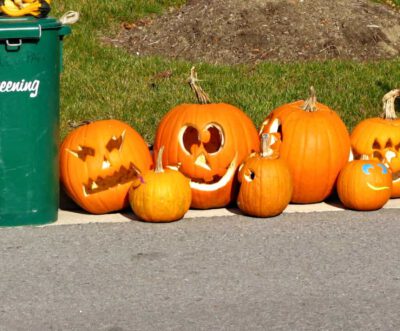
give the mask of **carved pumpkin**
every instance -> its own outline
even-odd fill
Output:
[[[390,170],[384,165],[378,161],[374,160],[367,160],[368,156],[366,159],[354,160],[348,163],[342,170],[339,175],[337,183],[337,190],[339,198],[345,207],[356,210],[362,210],[364,211],[380,209],[390,199],[392,184],[392,179]]]
[[[73,130],[64,140],[60,148],[60,179],[67,193],[77,204],[90,213],[99,214],[120,210],[128,206],[128,192],[133,180],[136,176],[137,169],[146,170],[152,166],[152,158],[146,143],[140,135],[129,125],[117,120],[101,120],[81,126]]]
[[[383,107],[384,111],[381,118],[372,118],[361,121],[353,130],[351,136],[351,143],[354,159],[359,159],[361,155],[366,155],[370,158],[384,163],[392,171],[393,180],[392,197],[400,197],[400,119],[396,118],[395,107],[395,99],[400,96],[400,89],[388,92],[383,98]]]
[[[143,172],[133,183],[129,191],[129,200],[133,211],[140,219],[151,222],[169,222],[181,219],[189,209],[191,201],[191,195],[190,180],[177,170],[167,169],[163,168],[162,162],[163,146],[158,153],[155,171],[150,170]]]
[[[286,161],[292,175],[294,189],[291,201],[295,203],[314,203],[322,201],[330,195],[333,190],[338,174],[348,160],[350,151],[350,140],[347,128],[335,111],[316,101],[315,89],[311,88],[311,97],[305,101],[298,101],[283,105],[272,111],[263,123],[259,134],[273,133],[276,138],[282,140],[279,146],[280,157]]]
[[[182,104],[170,110],[163,118],[157,128],[154,146],[156,150],[165,145],[165,151],[162,162],[167,166],[177,166],[182,173],[191,180],[192,198],[192,207],[201,209],[223,207],[236,200],[237,190],[237,169],[241,163],[251,152],[259,150],[259,142],[256,128],[249,117],[241,110],[231,105],[223,103],[209,103],[208,97],[196,83],[197,77],[196,73],[192,67],[190,82],[201,104]]]
[[[240,168],[238,178],[241,183],[237,202],[239,208],[246,214],[258,217],[269,217],[278,215],[285,209],[290,202],[293,190],[293,186],[290,172],[286,162],[282,159],[278,158],[278,153],[271,148],[271,135],[267,134],[262,134],[262,152],[250,155]]]

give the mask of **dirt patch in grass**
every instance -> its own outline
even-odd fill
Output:
[[[119,35],[108,40],[117,46],[126,48],[135,55],[159,55],[172,58],[213,63],[253,63],[266,60],[287,62],[291,61],[337,59],[369,60],[386,59],[398,56],[400,52],[400,13],[391,7],[366,0],[240,0],[189,0],[187,4],[178,9],[172,10],[160,17],[122,24]]]

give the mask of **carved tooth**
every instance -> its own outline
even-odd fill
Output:
[[[106,169],[110,168],[111,165],[109,161],[107,160],[103,160],[102,165],[102,169]]]
[[[95,190],[98,189],[98,186],[94,180],[91,185],[91,190]]]
[[[74,156],[78,158],[79,158],[79,154],[78,153],[73,151],[69,149],[67,149],[65,150]]]
[[[397,156],[398,155],[394,152],[389,150],[389,151],[386,152],[385,155],[386,160],[390,163],[393,158]]]

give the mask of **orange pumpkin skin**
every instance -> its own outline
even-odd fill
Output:
[[[177,170],[163,169],[161,158],[162,151],[160,151],[155,170],[147,170],[134,181],[129,191],[129,199],[133,212],[141,219],[150,222],[169,222],[176,221],[182,218],[189,209],[191,202],[191,197],[190,180]]]
[[[374,159],[383,163],[391,170],[393,178],[392,192],[391,197],[396,198],[400,197],[400,119],[397,119],[394,110],[394,99],[400,95],[400,90],[393,90],[384,96],[383,100],[384,104],[384,112],[383,117],[379,117],[366,119],[357,124],[351,134],[351,146],[354,159],[359,159],[361,155],[367,155],[370,159]]]
[[[391,172],[380,162],[373,160],[355,160],[348,163],[340,172],[337,183],[337,191],[339,198],[345,207],[350,209],[366,211],[371,210],[375,210],[383,207],[385,203],[389,200],[391,194],[392,182]]]
[[[240,168],[238,177],[241,184],[237,201],[239,209],[246,214],[257,217],[270,217],[278,215],[283,212],[290,202],[293,190],[293,186],[290,171],[286,163],[283,159],[279,159],[277,154],[273,154],[264,156],[260,153],[252,153],[247,159]]]
[[[317,102],[314,103],[315,111],[302,110],[306,102],[301,100],[278,107],[265,120],[259,133],[273,133],[281,139],[280,148],[280,157],[287,162],[292,176],[294,189],[291,201],[295,203],[314,203],[322,201],[328,197],[333,191],[338,174],[348,160],[350,152],[350,139],[346,126],[335,112],[325,105]]]
[[[156,131],[154,147],[156,150],[165,145],[163,163],[167,166],[179,166],[179,170],[187,177],[191,179],[192,199],[191,207],[201,209],[224,207],[236,199],[238,186],[237,179],[237,169],[243,160],[252,152],[259,150],[259,140],[257,131],[251,119],[241,110],[231,105],[223,103],[212,104],[182,104],[172,109],[163,117]]]
[[[64,140],[60,148],[60,179],[67,194],[80,206],[87,211],[94,214],[101,214],[120,210],[128,206],[128,191],[137,173],[137,169],[144,170],[150,169],[153,163],[151,155],[146,143],[140,135],[129,125],[117,120],[99,120],[74,129]]]

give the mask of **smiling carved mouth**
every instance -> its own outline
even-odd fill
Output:
[[[100,176],[95,179],[90,178],[87,184],[83,185],[83,191],[85,196],[105,191],[109,189],[129,182],[136,178],[138,173],[135,165],[131,163],[128,168],[121,165],[119,170],[108,176],[104,177]]]
[[[229,165],[226,172],[222,177],[218,175],[214,176],[212,180],[213,181],[207,181],[207,182],[202,179],[195,179],[189,178],[191,179],[190,183],[190,187],[195,190],[206,191],[210,192],[211,191],[215,191],[227,185],[231,180],[234,176],[236,172],[236,163],[237,155]]]

